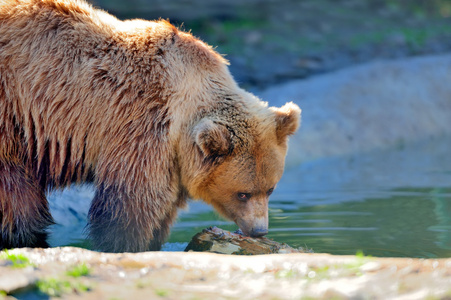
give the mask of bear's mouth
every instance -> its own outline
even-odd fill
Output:
[[[240,225],[237,221],[237,225],[239,226],[239,228],[236,232],[242,235],[250,237],[256,238],[264,236],[269,233],[268,232],[268,226],[265,226],[267,222],[255,222],[252,226],[248,226],[245,224],[240,223]],[[261,220],[256,220],[259,221],[263,221]]]
[[[268,234],[268,230],[264,229],[258,230],[259,229],[251,231],[249,234],[244,233],[240,228],[234,232],[240,235],[255,238],[262,237]]]

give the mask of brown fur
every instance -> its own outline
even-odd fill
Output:
[[[284,110],[268,109],[264,103],[237,87],[226,67],[227,62],[208,46],[186,33],[179,31],[166,21],[149,22],[140,20],[122,21],[81,1],[73,0],[0,0],[0,166],[0,247],[45,246],[45,229],[52,221],[45,196],[47,189],[61,188],[74,183],[93,182],[97,188],[89,214],[90,235],[96,248],[106,251],[140,251],[160,248],[177,213],[177,208],[185,205],[187,196],[202,198],[251,233],[252,219],[264,217],[268,205],[260,194],[276,184],[281,175],[286,148],[286,137],[298,128],[300,109],[291,103]],[[258,193],[249,205],[233,202],[231,195],[244,189]],[[230,186],[224,188],[224,183],[230,183],[230,177],[234,177]]]

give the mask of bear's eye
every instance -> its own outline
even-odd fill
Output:
[[[250,194],[252,193],[239,193],[238,192],[237,197],[240,201],[246,201],[250,199],[252,195]]]
[[[267,191],[266,195],[267,193],[267,196],[269,196],[273,193],[274,189],[275,188],[271,188]]]

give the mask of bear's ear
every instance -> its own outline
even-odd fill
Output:
[[[193,135],[196,143],[203,153],[207,156],[222,156],[228,154],[232,144],[231,141],[231,136],[229,130],[223,125],[215,123],[211,119],[204,118],[194,127],[193,131]]]
[[[298,128],[300,124],[301,113],[301,109],[297,105],[290,101],[280,108],[273,108],[275,113],[276,127],[276,132],[279,143],[285,142],[287,136],[294,134]]]

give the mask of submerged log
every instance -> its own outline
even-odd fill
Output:
[[[248,255],[286,253],[312,253],[312,250],[300,248],[295,249],[284,243],[279,243],[264,237],[254,238],[242,235],[240,232],[231,232],[215,227],[210,227],[195,235],[184,251],[186,252],[190,251],[201,252],[208,252],[225,254]]]

